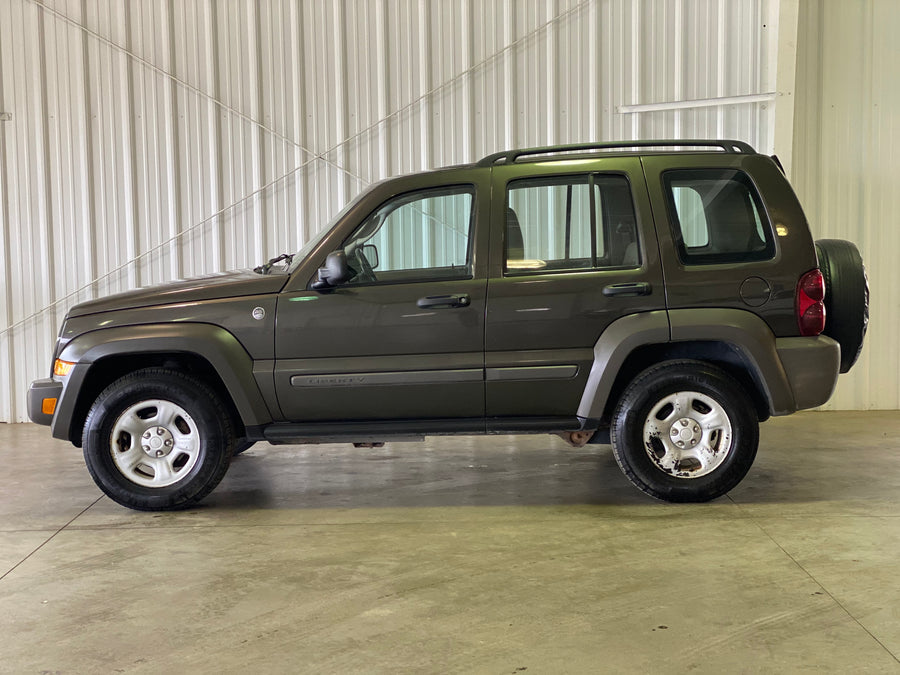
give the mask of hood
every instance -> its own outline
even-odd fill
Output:
[[[72,317],[124,309],[202,301],[206,300],[275,293],[279,292],[289,277],[285,273],[259,274],[250,270],[237,271],[211,275],[142,288],[104,297],[78,304],[70,309],[68,315]]]

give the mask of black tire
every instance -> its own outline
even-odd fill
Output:
[[[83,452],[88,469],[96,484],[113,500],[132,509],[147,511],[179,510],[197,503],[212,491],[225,475],[234,451],[234,433],[228,412],[212,389],[192,376],[163,368],[148,368],[131,373],[115,381],[100,394],[89,411],[84,428]]]
[[[723,495],[736,486],[748,472],[755,458],[758,445],[758,420],[755,406],[734,379],[717,367],[700,361],[681,360],[662,363],[643,371],[629,384],[614,410],[611,428],[611,439],[616,461],[629,480],[642,491],[658,499],[673,502],[704,502]],[[693,455],[708,455],[708,465],[703,467],[704,460]],[[681,436],[682,430],[690,436]]]
[[[824,278],[826,290],[825,300],[826,318],[824,334],[836,340],[841,346],[840,373],[847,373],[859,358],[867,331],[869,315],[869,290],[865,268],[857,247],[849,241],[824,239],[816,242],[819,266]]]
[[[255,441],[249,441],[246,439],[239,439],[235,441],[233,456],[239,455],[255,445]]]

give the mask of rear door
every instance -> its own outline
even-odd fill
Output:
[[[622,316],[666,308],[663,282],[649,201],[639,158],[619,158],[558,161],[527,165],[527,178],[521,165],[498,166],[493,169],[491,255],[485,342],[486,410],[489,428],[514,428],[514,417],[531,416],[539,419],[520,423],[552,427],[555,419],[562,425],[572,425],[592,364],[594,345],[607,326]]]

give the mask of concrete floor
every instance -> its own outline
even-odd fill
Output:
[[[133,513],[104,498],[88,477],[80,452],[33,425],[0,425],[0,673],[201,673],[240,672],[381,673],[801,672],[900,672],[900,413],[803,413],[763,424],[760,455],[748,478],[728,496],[706,505],[670,505],[653,501],[632,488],[618,470],[608,446],[574,450],[550,436],[441,438],[365,451],[346,446],[255,447],[235,460],[223,483],[198,509],[174,514]]]

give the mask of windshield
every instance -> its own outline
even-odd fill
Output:
[[[336,223],[346,215],[360,200],[365,195],[367,191],[364,190],[358,195],[344,206],[339,213],[332,218],[327,225],[313,235],[294,256],[291,264],[288,269],[288,273],[293,273],[305,259],[319,244],[332,229]]]

